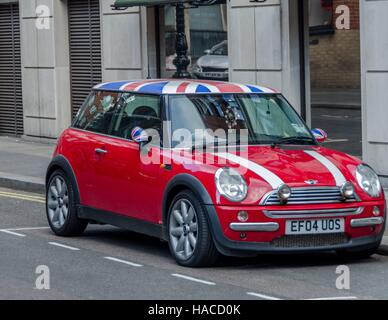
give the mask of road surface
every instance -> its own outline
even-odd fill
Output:
[[[263,256],[248,259],[234,258],[223,258],[213,268],[196,269],[184,268],[177,265],[170,256],[167,244],[155,239],[107,226],[89,226],[84,235],[76,238],[58,238],[47,227],[44,210],[44,197],[39,194],[31,194],[0,188],[0,299],[188,299],[224,299],[228,300],[247,299],[320,299],[324,298],[337,299],[388,299],[388,251],[384,245],[378,254],[369,259],[361,261],[343,261],[333,254],[286,256]],[[336,268],[344,263],[350,268],[350,290],[337,290],[336,285]],[[37,270],[38,266],[47,266],[50,272],[49,290],[36,288]]]

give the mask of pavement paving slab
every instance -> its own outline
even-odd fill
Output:
[[[311,101],[312,107],[340,108],[345,109],[361,109],[361,91],[356,89],[355,90],[349,89],[312,89],[311,96]]]
[[[40,192],[44,191],[44,179],[46,170],[55,147],[55,144],[46,144],[30,142],[20,139],[8,137],[0,137],[0,186],[23,190],[27,191]]]

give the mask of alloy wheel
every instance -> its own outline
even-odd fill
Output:
[[[57,229],[62,228],[66,221],[69,213],[69,199],[68,188],[66,183],[64,179],[60,176],[55,176],[51,181],[48,190],[47,200],[48,214],[51,224]]]
[[[184,260],[188,260],[194,253],[197,244],[198,236],[198,220],[196,211],[194,207],[191,202],[186,199],[179,199],[174,205],[171,212],[169,222],[169,234],[171,245],[177,257]]]

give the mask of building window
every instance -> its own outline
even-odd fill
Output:
[[[192,8],[185,10],[186,35],[189,49],[188,53],[191,63],[189,67],[189,71],[194,77],[207,79],[224,80],[228,80],[228,74],[229,62],[228,58],[227,23],[226,5],[220,3],[219,5],[207,6]],[[161,57],[161,73],[163,77],[168,77],[172,75],[176,69],[173,62],[176,55],[175,50],[175,37],[176,33],[175,20],[175,6],[165,6],[163,10],[164,18],[160,25],[161,35],[161,39],[164,45],[165,49]]]

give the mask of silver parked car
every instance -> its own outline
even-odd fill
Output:
[[[228,70],[229,66],[228,51],[228,44],[227,40],[225,40],[211,48],[210,50],[205,50],[204,55],[198,59],[196,63],[193,67],[193,72],[194,76],[200,79],[223,80],[228,80]]]

